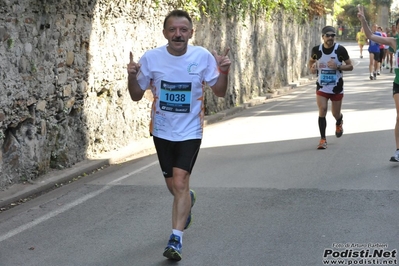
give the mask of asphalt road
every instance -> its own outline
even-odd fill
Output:
[[[313,266],[319,265],[342,265],[394,265],[398,264],[396,251],[399,247],[399,163],[388,162],[395,149],[393,132],[396,116],[391,90],[394,75],[385,70],[375,81],[368,80],[368,53],[360,60],[357,45],[345,43],[355,65],[354,72],[345,72],[345,94],[343,106],[344,122],[344,135],[339,139],[334,136],[335,124],[330,111],[327,117],[327,132],[328,150],[316,150],[319,138],[317,122],[318,116],[313,85],[302,87],[264,104],[247,109],[218,123],[206,126],[203,144],[191,180],[191,187],[197,191],[197,202],[193,209],[194,224],[183,234],[183,259],[177,264],[190,266],[221,265]],[[172,265],[177,263],[166,260],[162,253],[171,232],[171,209],[172,197],[167,190],[155,154],[109,167],[94,174],[43,195],[0,214],[0,265],[5,266],[73,266]]]

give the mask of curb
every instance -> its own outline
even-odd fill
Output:
[[[23,183],[15,184],[8,188],[0,192],[0,214],[3,208],[8,207],[22,203],[26,201],[30,198],[55,188],[59,185],[61,185],[61,187],[63,183],[68,183],[72,181],[80,176],[84,175],[100,168],[108,164],[108,160],[84,160],[84,161],[77,163],[73,166],[69,168],[62,170],[56,170],[49,173],[39,178],[36,182],[30,183]]]
[[[134,143],[119,150],[108,153],[97,159],[85,160],[75,164],[72,167],[61,170],[55,170],[50,172],[31,183],[14,184],[10,187],[0,191],[0,213],[5,210],[25,202],[31,198],[68,183],[72,182],[76,179],[86,175],[107,165],[121,163],[156,153],[153,143],[152,138],[142,139],[139,143]],[[294,89],[305,86],[315,81],[313,77],[301,78],[297,82],[288,84],[289,85],[275,90],[263,96],[252,99],[248,102],[240,106],[225,110],[215,114],[205,117],[204,126],[215,123],[251,107],[266,103],[272,99],[277,98],[288,93]]]

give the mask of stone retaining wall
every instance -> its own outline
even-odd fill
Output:
[[[126,65],[129,59],[129,51],[133,51],[135,61],[147,50],[167,43],[162,34],[163,18],[173,7],[165,5],[155,6],[152,1],[98,0],[0,0],[0,189],[14,183],[33,180],[53,169],[63,169],[87,158],[95,158],[105,153],[119,149],[149,136],[148,130],[151,93],[146,91],[145,99],[137,103],[131,101],[126,86]],[[209,50],[223,51],[228,45],[231,49],[229,55],[232,61],[228,94],[223,98],[215,98],[209,89],[206,93],[206,113],[211,114],[242,104],[250,99],[287,84],[307,74],[306,64],[311,47],[320,41],[319,31],[324,21],[315,19],[312,23],[297,24],[288,14],[276,14],[272,21],[266,22],[262,16],[248,17],[244,22],[235,17],[218,20],[206,17],[195,21],[195,34],[191,44],[204,46]]]

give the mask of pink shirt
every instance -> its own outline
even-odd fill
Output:
[[[382,36],[383,37],[387,37],[387,34],[384,32],[380,32]],[[384,49],[385,47],[384,43],[383,45],[382,43],[380,46],[380,49]]]

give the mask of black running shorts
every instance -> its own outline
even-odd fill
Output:
[[[399,84],[393,83],[393,95],[396,95],[394,94],[399,93]]]
[[[165,178],[173,177],[173,167],[179,168],[191,173],[198,155],[201,144],[201,139],[196,139],[181,141],[171,141],[163,139],[153,136],[153,139],[161,169]]]
[[[378,52],[369,52],[370,54],[374,54],[374,61],[380,62],[380,53]]]

